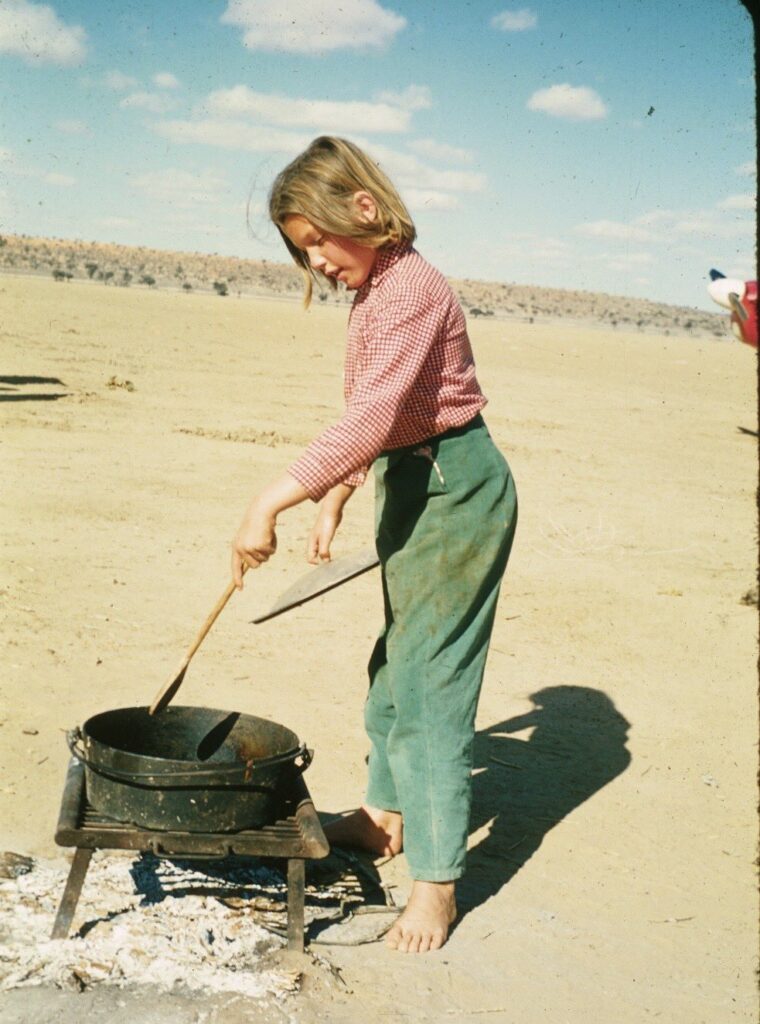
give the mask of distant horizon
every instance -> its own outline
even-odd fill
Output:
[[[175,257],[189,257],[258,264],[299,272],[295,263],[268,257],[242,256],[198,250],[181,250],[143,245],[128,245],[112,241],[106,242],[94,239],[66,238],[55,236],[29,235],[24,233],[0,232],[0,238],[24,239],[45,243],[50,242],[74,246],[100,246],[129,251],[143,251]],[[711,316],[725,321],[727,331],[730,318],[728,314],[713,303],[707,308],[664,302],[644,296],[636,296],[595,290],[544,285],[533,282],[502,281],[480,278],[446,275],[448,279],[456,283],[498,287],[510,289],[532,289],[538,292],[556,292],[593,297],[604,297],[624,302],[648,304],[659,307]],[[2,258],[0,254],[0,276],[7,272],[20,272],[2,265]],[[343,289],[338,293],[348,297],[349,302],[352,292]],[[108,286],[119,287],[119,282],[113,282]]]

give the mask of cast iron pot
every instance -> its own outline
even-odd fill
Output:
[[[279,724],[249,715],[199,707],[171,706],[153,717],[145,707],[115,709],[92,717],[80,728],[66,734],[72,754],[85,765],[87,798],[94,808],[110,818],[149,829],[196,832],[228,832],[258,828],[275,821],[279,791],[310,764],[312,755],[293,732]]]

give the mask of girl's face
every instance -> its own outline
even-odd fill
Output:
[[[374,266],[378,253],[377,249],[361,245],[349,237],[330,235],[314,225],[304,215],[292,214],[286,217],[283,224],[283,231],[293,244],[307,255],[311,267],[327,276],[342,282],[349,289],[357,289],[366,282]]]

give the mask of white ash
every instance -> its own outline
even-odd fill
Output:
[[[253,921],[246,905],[255,896],[264,897],[265,905],[281,906],[287,894],[284,880],[264,866],[222,868],[222,862],[198,868],[197,863],[160,861],[147,855],[134,860],[131,856],[95,853],[87,874],[69,939],[51,940],[49,936],[68,873],[67,864],[40,860],[29,873],[10,879],[0,879],[0,990],[49,983],[81,990],[96,984],[151,984],[167,990],[180,985],[192,990],[239,993],[251,997],[284,996],[298,987],[298,974],[266,967],[265,956],[282,947],[282,939]],[[225,905],[213,895],[238,894],[234,907]]]

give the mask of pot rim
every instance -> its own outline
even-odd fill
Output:
[[[225,772],[234,769],[241,772],[285,760],[293,759],[306,749],[295,732],[277,722],[241,712],[232,712],[221,709],[182,705],[173,705],[159,713],[168,725],[170,718],[176,718],[197,712],[219,721],[209,723],[209,730],[233,714],[240,719],[259,722],[276,728],[283,742],[280,748],[262,758],[252,759],[250,763],[230,755],[212,762],[198,757],[190,758],[164,757],[159,754],[137,752],[101,739],[91,733],[90,728],[99,721],[116,721],[121,715],[134,717],[136,711],[149,714],[147,706],[134,706],[112,709],[90,716],[79,729],[73,730],[84,747],[88,760],[95,756],[95,767],[101,771],[122,770],[138,775],[168,774],[173,770],[184,775],[212,774],[217,771]],[[98,757],[108,758],[110,763],[102,764],[97,762]],[[155,771],[143,771],[155,765]],[[156,723],[154,716],[150,716],[151,723]],[[69,747],[74,752],[71,741]]]

